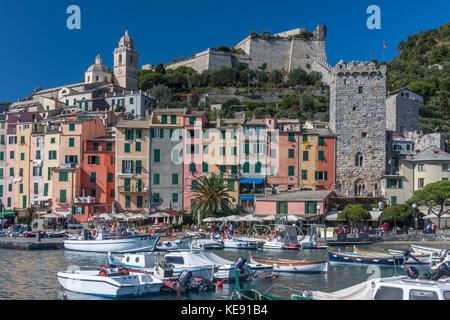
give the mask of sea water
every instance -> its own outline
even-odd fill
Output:
[[[0,299],[35,300],[56,300],[62,298],[62,289],[56,277],[57,272],[71,266],[101,266],[107,264],[107,254],[76,252],[63,250],[49,251],[25,251],[0,249],[0,269],[2,273],[0,280]],[[372,277],[388,277],[397,274],[405,274],[406,269],[401,267],[385,267],[342,265],[330,264],[328,274],[301,274],[279,273],[277,278],[252,279],[241,281],[241,288],[246,289],[255,289],[285,299],[290,299],[291,294],[299,293],[304,290],[316,290],[328,292],[332,292],[352,286],[367,280]],[[267,257],[302,260],[328,260],[327,250],[323,249],[315,250],[304,249],[299,251],[283,250],[253,250],[252,255],[260,257]],[[191,292],[182,295],[182,299],[195,300],[226,300],[230,298],[235,288],[234,282],[225,282],[222,287],[205,293]],[[357,246],[358,248],[377,251],[392,249],[404,250],[410,248],[407,243],[380,243],[372,245]],[[249,258],[248,250],[225,249],[212,251],[225,259],[235,261],[240,257]],[[156,296],[140,297],[135,299],[152,299],[177,300],[176,294],[162,293]],[[81,294],[66,292],[68,299],[86,300],[102,298]],[[448,249],[450,244],[442,244],[432,243],[432,247]],[[428,269],[425,265],[417,267],[421,273]],[[421,244],[425,246],[431,246],[427,243]],[[346,250],[345,246],[340,248]]]

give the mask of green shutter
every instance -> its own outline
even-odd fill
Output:
[[[325,160],[324,153],[324,151],[319,151],[319,160]]]
[[[316,181],[319,180],[319,172],[317,171],[315,171],[315,179]]]
[[[262,165],[261,162],[257,162],[255,166],[255,173],[261,173],[261,169]]]
[[[324,173],[324,180],[327,181],[328,179],[328,173],[326,170]]]
[[[309,159],[309,152],[307,151],[303,151],[303,159],[304,161],[308,161]]]
[[[280,202],[276,202],[276,213],[279,214],[280,214]]]
[[[245,164],[244,162],[244,166],[243,169],[244,173],[249,173],[250,171],[250,166],[248,162],[246,162]]]
[[[141,142],[136,142],[136,152],[141,152]]]
[[[23,196],[23,207],[24,209],[27,208],[27,196]]]
[[[190,170],[191,172],[195,172],[196,170],[195,163],[191,163],[190,166]]]
[[[309,171],[306,170],[302,170],[302,180],[307,180],[307,172]]]
[[[129,143],[125,143],[124,147],[125,145],[124,152],[126,153],[130,153],[130,144]]]
[[[391,179],[388,178],[386,179],[387,183],[387,188],[390,188],[391,186]]]
[[[69,147],[74,147],[75,143],[75,139],[73,138],[69,138]]]
[[[245,154],[249,154],[249,144],[245,144]]]
[[[176,124],[176,115],[171,115],[171,124]]]
[[[305,205],[305,214],[309,214],[309,204],[306,200]]]
[[[324,138],[325,137],[319,137],[319,146],[324,146],[325,145]]]
[[[166,115],[162,115],[162,122],[161,120],[162,124],[167,124],[168,116]]]
[[[314,202],[314,214],[317,214],[317,202]]]
[[[204,162],[203,161],[202,168],[203,173],[208,173],[208,163]]]
[[[293,166],[289,166],[289,175],[290,177],[295,176],[295,167]]]
[[[172,202],[177,203],[178,201],[178,193],[173,193],[172,196]]]
[[[308,136],[307,135],[303,135],[302,140],[304,142],[308,142]]]
[[[155,185],[159,185],[160,183],[160,174],[154,174],[154,177],[153,182]]]
[[[66,203],[66,190],[60,190],[60,203]]]
[[[174,185],[178,185],[179,181],[179,179],[178,174],[172,174],[172,184]]]
[[[159,149],[155,149],[154,152],[154,162],[160,162],[160,151]]]
[[[402,179],[399,179],[398,182],[398,188],[401,189],[402,189]]]
[[[45,183],[44,186],[44,196],[48,196],[48,183]]]
[[[141,160],[137,160],[136,163],[136,174],[141,174],[142,172],[142,162]]]

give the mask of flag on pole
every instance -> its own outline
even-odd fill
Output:
[[[383,40],[383,46],[384,48],[388,48],[388,46]]]

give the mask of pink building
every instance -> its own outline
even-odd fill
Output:
[[[202,145],[203,133],[203,129],[208,122],[207,114],[204,112],[193,111],[184,115],[184,120],[183,138],[184,143],[183,154],[183,164],[184,168],[183,173],[184,177],[183,182],[183,204],[184,210],[191,212],[191,202],[193,198],[193,194],[191,191],[192,182],[196,180],[202,175],[202,155],[203,149]]]
[[[275,215],[283,216],[290,215],[300,216],[304,218],[320,218],[323,222],[323,218],[328,212],[333,203],[335,195],[333,191],[297,191],[295,192],[288,192],[275,195],[258,198],[256,200],[255,213],[260,216]]]

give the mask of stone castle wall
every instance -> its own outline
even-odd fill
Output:
[[[330,74],[331,68],[328,64],[325,50],[326,26],[319,25],[313,33],[313,37],[307,40],[286,37],[296,34],[305,29],[297,29],[278,34],[268,39],[247,37],[234,47],[244,50],[245,54],[233,54],[225,52],[217,51],[211,48],[195,55],[195,57],[176,63],[168,64],[165,68],[174,69],[183,66],[191,67],[200,73],[204,70],[216,70],[223,66],[228,67],[236,66],[239,62],[248,64],[250,69],[255,70],[266,62],[267,66],[266,71],[279,70],[283,70],[287,72],[299,67],[309,71],[316,71],[322,73],[324,81],[328,83],[330,79]]]
[[[346,64],[342,61],[334,68],[331,80],[330,97],[330,129],[336,136],[336,192],[341,195],[348,196],[358,195],[367,196],[378,196],[380,192],[380,181],[385,172],[386,166],[386,102],[385,98],[386,90],[386,66],[377,67],[372,63],[353,63]],[[362,166],[356,163],[357,155],[362,155]]]

